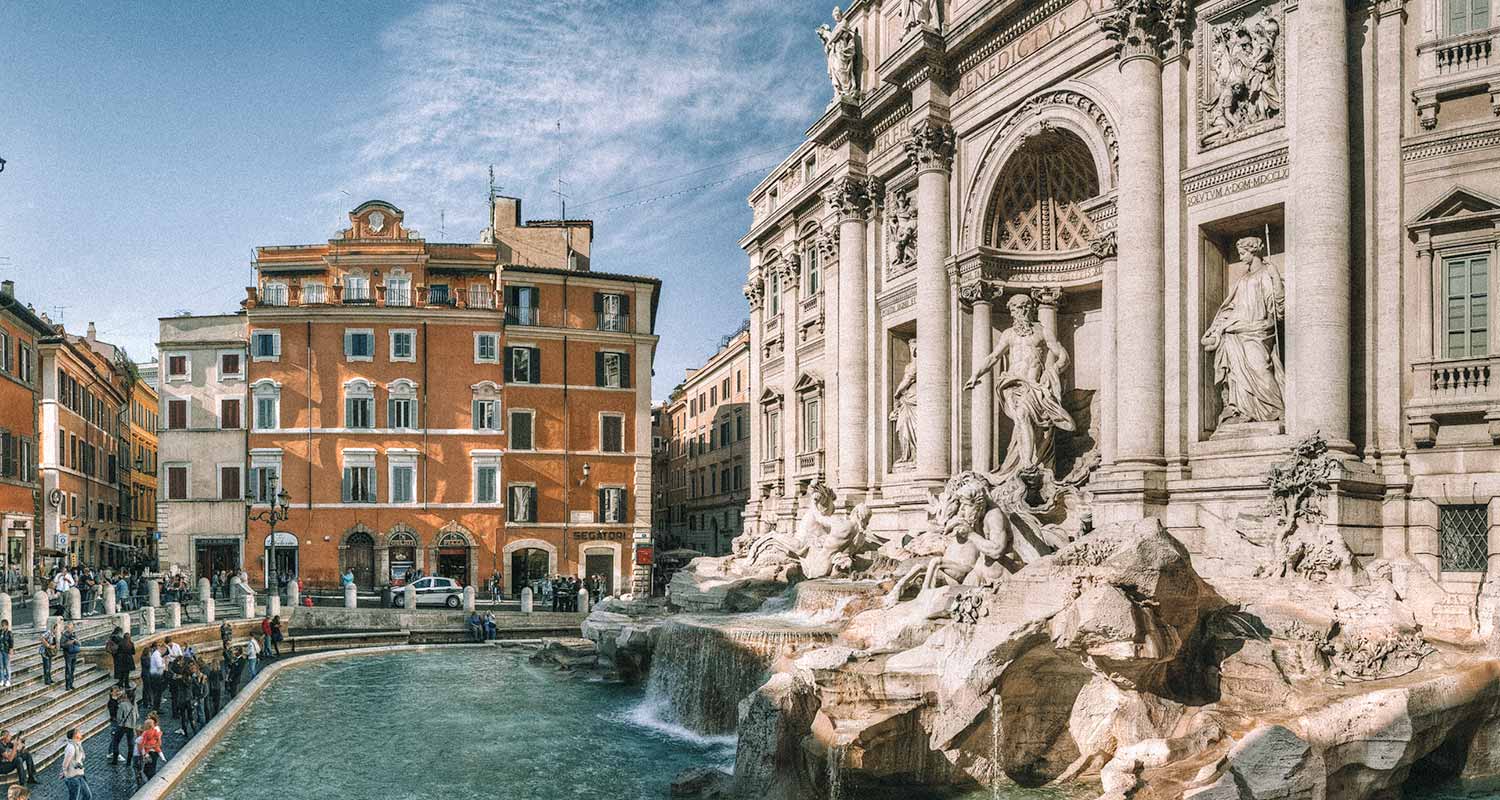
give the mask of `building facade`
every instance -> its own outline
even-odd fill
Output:
[[[159,404],[156,386],[160,377],[153,362],[135,367],[130,381],[126,423],[124,431],[126,441],[125,464],[126,487],[127,538],[124,543],[130,547],[132,555],[148,561],[155,560],[155,539],[158,528],[157,511],[159,460],[158,444]]]
[[[881,533],[921,529],[929,496],[959,470],[1086,479],[1095,525],[1155,513],[1198,554],[1235,547],[1237,520],[1263,502],[1265,472],[1302,438],[1318,432],[1342,461],[1329,516],[1358,557],[1417,563],[1463,606],[1500,552],[1500,473],[1493,309],[1500,230],[1500,127],[1488,55],[1494,33],[1489,0],[1338,2],[1105,0],[909,2],[857,2],[823,30],[834,98],[800,146],[752,191],[753,225],[746,236],[753,410],[751,519],[760,527],[790,526],[812,482],[832,485],[842,506],[866,501]]]
[[[381,200],[364,203],[349,214],[350,226],[325,244],[261,247],[256,250],[256,281],[245,304],[247,405],[246,503],[261,508],[279,486],[290,495],[291,513],[275,543],[278,569],[300,575],[308,585],[333,585],[346,569],[366,588],[401,580],[412,568],[477,585],[495,576],[508,594],[550,573],[601,574],[613,589],[631,586],[633,542],[650,543],[651,440],[649,398],[658,280],[590,270],[591,223],[584,221],[521,222],[519,200],[495,196],[491,202],[491,224],[478,243],[436,244],[405,227],[403,211]],[[263,576],[271,540],[251,534],[243,563],[253,576]]]
[[[14,282],[7,280],[0,283],[0,536],[4,543],[4,569],[16,568],[28,577],[34,554],[40,547],[42,496],[38,477],[40,392],[38,340],[53,334],[52,327],[16,298]]]
[[[169,317],[160,319],[156,395],[159,399],[156,471],[159,483],[156,498],[156,559],[163,569],[175,564],[199,577],[219,569],[237,570],[246,566],[246,510],[244,498],[247,443],[245,424],[247,389],[246,323],[243,315]]]
[[[727,555],[732,540],[742,532],[745,507],[749,494],[749,395],[750,337],[748,329],[733,333],[702,367],[691,369],[663,409],[666,422],[666,495],[668,515],[667,531],[675,546],[682,546],[711,555]]]

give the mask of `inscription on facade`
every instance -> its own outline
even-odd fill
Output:
[[[1112,7],[1110,0],[1075,0],[1056,13],[1023,32],[972,67],[964,71],[954,94],[954,102],[966,97],[997,78],[1050,43],[1079,26],[1089,23],[1094,15]]]

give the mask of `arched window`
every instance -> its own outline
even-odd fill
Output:
[[[818,242],[818,227],[810,226],[804,230],[802,250],[803,285],[805,296],[812,297],[816,296],[822,291],[821,264]]]
[[[472,426],[474,430],[487,430],[492,431],[500,429],[500,391],[498,385],[490,381],[484,381],[471,387],[473,391],[472,410]]]
[[[345,403],[344,428],[374,428],[374,389],[370,383],[362,379],[355,379],[344,383]]]
[[[419,426],[418,407],[416,384],[409,379],[398,379],[387,386],[388,392],[388,406],[387,427],[394,429],[414,429]]]
[[[767,275],[765,280],[766,286],[766,304],[768,317],[774,317],[780,314],[781,308],[782,281],[780,259],[779,254],[773,252],[766,255],[763,261]]]
[[[279,408],[280,385],[273,381],[266,378],[256,382],[253,387],[254,405],[253,428],[257,430],[274,430],[279,428],[280,419]]]
[[[1094,233],[1093,223],[1083,209],[1083,202],[1098,195],[1099,183],[1092,156],[1086,144],[1074,134],[1066,130],[1049,129],[1027,139],[1007,161],[988,212],[990,224],[986,243],[1003,250],[1022,252],[1067,252],[1086,248]]]

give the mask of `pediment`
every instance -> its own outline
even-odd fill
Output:
[[[794,391],[798,393],[802,393],[821,390],[823,386],[823,380],[817,373],[809,371],[805,371],[799,375],[798,379],[794,385]]]
[[[782,395],[769,388],[765,388],[759,396],[758,400],[762,405],[776,404],[782,402]]]
[[[1500,213],[1500,200],[1491,196],[1465,187],[1460,186],[1452,189],[1417,215],[1412,224],[1417,227],[1435,223],[1457,221],[1471,217],[1485,217]]]

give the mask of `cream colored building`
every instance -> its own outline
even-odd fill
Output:
[[[728,554],[731,541],[743,531],[743,517],[749,493],[749,365],[749,331],[739,331],[729,337],[701,368],[689,369],[682,384],[676,389],[664,409],[666,531],[675,543],[712,555]]]
[[[842,505],[869,502],[877,531],[922,526],[928,497],[958,470],[999,470],[1017,441],[1010,411],[995,400],[994,370],[965,385],[1013,323],[1006,304],[1018,294],[1033,298],[1037,324],[1068,354],[1056,395],[1071,423],[1053,430],[1052,474],[1087,473],[1095,524],[1157,512],[1198,555],[1232,550],[1238,518],[1260,506],[1266,471],[1300,438],[1319,432],[1342,458],[1329,517],[1359,556],[1420,563],[1463,605],[1500,549],[1500,395],[1491,373],[1500,340],[1493,325],[1500,216],[1500,63],[1491,57],[1495,15],[1486,1],[1218,0],[1194,3],[1135,0],[857,1],[826,31],[833,100],[799,146],[752,191],[753,224],[741,243],[749,256],[752,522],[790,526],[813,480],[832,485]],[[1235,411],[1219,353],[1222,307],[1256,261],[1242,258],[1238,243],[1254,237],[1279,277],[1260,372],[1271,402],[1248,416]]]

